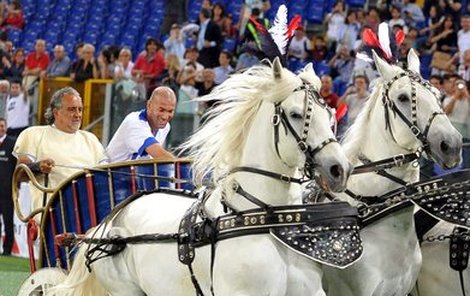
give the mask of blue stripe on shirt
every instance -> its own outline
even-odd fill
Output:
[[[148,147],[154,144],[158,144],[158,142],[154,137],[150,137],[146,139],[143,144],[138,150],[138,156],[144,156],[148,154],[145,150]]]

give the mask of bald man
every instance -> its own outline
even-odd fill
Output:
[[[163,148],[163,144],[171,128],[169,122],[173,118],[176,106],[176,97],[173,91],[167,87],[158,87],[153,92],[147,103],[146,109],[128,114],[121,124],[111,140],[106,150],[111,162],[115,162],[139,159],[153,158],[158,159],[175,159],[174,155]]]

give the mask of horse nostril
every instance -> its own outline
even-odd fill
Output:
[[[440,145],[441,151],[445,153],[449,151],[450,147],[448,143],[446,141],[442,141]]]
[[[338,178],[342,176],[343,172],[343,170],[341,166],[337,165],[334,165],[330,167],[330,173],[334,178]]]

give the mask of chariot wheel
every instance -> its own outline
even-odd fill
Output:
[[[24,281],[19,290],[18,296],[36,296],[43,295],[46,289],[50,287],[54,286],[64,281],[67,276],[63,269],[57,268],[43,268],[38,270],[32,274]]]

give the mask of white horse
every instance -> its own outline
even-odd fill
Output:
[[[405,71],[399,67],[388,64],[374,53],[374,60],[380,76],[363,110],[346,134],[342,144],[347,156],[356,166],[364,163],[386,159],[400,154],[404,155],[418,151],[425,147],[428,154],[443,167],[450,168],[459,164],[462,144],[462,138],[444,114],[438,100],[437,90],[419,76],[419,59],[412,49],[407,56],[409,70]],[[383,216],[377,221],[364,227],[360,231],[364,249],[362,258],[353,265],[343,270],[324,267],[325,289],[328,295],[339,296],[386,296],[390,295],[405,296],[411,291],[416,281],[421,264],[421,254],[415,231],[412,205]],[[409,183],[418,181],[419,169],[414,161],[385,171],[393,177],[385,177],[374,172],[350,176],[347,187],[357,198],[344,194],[338,194],[338,199],[347,200],[356,205],[375,202],[376,197]],[[394,178],[404,181],[395,182]]]
[[[198,182],[206,175],[210,174],[216,188],[206,200],[203,209],[208,217],[217,217],[224,214],[221,199],[222,194],[226,205],[235,210],[259,209],[263,204],[276,205],[301,205],[300,186],[288,180],[307,164],[320,173],[324,184],[334,191],[344,190],[352,167],[336,142],[331,127],[331,112],[316,92],[321,85],[310,64],[297,76],[281,66],[277,58],[271,66],[258,66],[239,74],[235,74],[203,99],[223,101],[211,113],[210,119],[199,131],[194,134],[185,147],[192,151],[191,155],[194,160],[193,172]],[[216,295],[325,295],[321,286],[321,266],[310,260],[288,249],[269,233],[236,237],[217,242],[211,279],[211,249],[208,245],[196,248],[192,267],[203,294],[210,295],[211,281]],[[112,295],[194,295],[195,291],[188,267],[179,262],[176,243],[130,244],[119,254],[96,261],[91,266],[91,274],[86,270],[84,255],[88,245],[81,246],[67,280],[53,291],[57,295],[100,295],[106,291]],[[181,218],[195,200],[173,194],[154,193],[142,197],[127,205],[112,221],[112,226],[106,231],[107,237],[117,234],[124,236],[153,233],[177,233]],[[255,198],[254,202],[234,191],[234,183]],[[245,223],[252,223],[252,219],[248,218]]]

